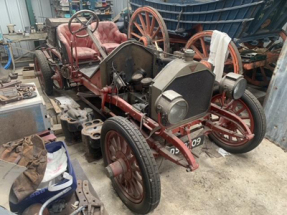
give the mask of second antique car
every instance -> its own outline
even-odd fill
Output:
[[[266,121],[262,107],[255,97],[246,88],[246,82],[242,75],[230,73],[223,77],[220,83],[216,83],[214,73],[206,66],[209,62],[198,62],[193,60],[194,52],[188,49],[183,52],[178,52],[166,58],[153,47],[147,47],[134,40],[127,41],[127,37],[119,32],[112,22],[100,22],[96,14],[90,11],[81,11],[73,15],[69,23],[54,26],[56,30],[49,32],[48,45],[35,53],[35,69],[43,89],[48,95],[53,93],[53,85],[63,89],[67,86],[83,86],[98,99],[100,105],[88,103],[99,114],[106,118],[101,131],[101,148],[106,169],[116,192],[126,206],[134,213],[145,214],[155,209],[159,205],[161,194],[161,185],[159,173],[155,158],[161,156],[168,160],[185,168],[188,172],[195,171],[199,166],[192,153],[192,149],[204,142],[204,138],[209,137],[216,144],[231,153],[246,153],[257,147],[261,142],[265,134]],[[84,21],[80,18],[82,13],[90,15],[89,21]],[[178,150],[181,155],[177,156],[171,148]]]

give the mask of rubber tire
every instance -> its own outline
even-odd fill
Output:
[[[245,144],[244,145],[235,147],[229,146],[223,143],[215,136],[211,133],[209,137],[214,143],[228,152],[235,154],[246,153],[256,148],[262,141],[265,135],[266,131],[266,117],[263,109],[261,105],[257,99],[250,91],[246,90],[244,95],[242,96],[241,100],[247,105],[251,112],[253,117],[254,117],[254,133],[255,135],[253,139]],[[219,94],[219,90],[215,88],[213,95],[214,96],[218,94]]]
[[[134,204],[134,203],[127,199],[118,187],[114,179],[111,179],[114,188],[116,192],[126,206],[133,212],[137,214],[146,214],[154,210],[158,205],[160,201],[161,190],[160,177],[155,159],[145,139],[138,129],[129,121],[122,117],[117,116],[107,119],[103,125],[101,133],[101,148],[105,166],[109,165],[108,164],[107,159],[105,152],[105,143],[106,135],[109,131],[113,130],[118,132],[127,142],[131,148],[136,158],[142,173],[143,181],[145,190],[145,196],[142,202],[138,204]]]
[[[46,57],[41,50],[36,50],[35,52],[34,61],[35,63],[35,58],[37,58],[39,65],[40,68],[43,75],[44,83],[44,88],[43,90],[43,86],[41,86],[43,91],[49,96],[53,95],[53,81],[52,79],[53,73],[49,65],[48,61]],[[39,80],[39,77],[38,78]],[[39,81],[40,83],[40,80]]]

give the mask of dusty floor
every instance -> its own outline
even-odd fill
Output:
[[[265,139],[260,146],[250,153],[242,155],[229,155],[224,157],[216,155],[216,147],[208,143],[210,157],[198,147],[197,151],[200,156],[197,160],[200,166],[195,172],[187,173],[184,168],[175,165],[165,160],[159,169],[161,174],[161,201],[159,205],[152,214],[160,214],[164,215],[175,214],[188,215],[186,214],[211,215],[250,215],[259,215],[263,214],[282,215],[287,214],[287,173],[286,169],[287,157],[286,153],[277,146]],[[102,160],[88,164],[84,157],[84,153],[79,144],[69,147],[69,152],[72,158],[78,159],[109,214],[116,215],[132,214],[116,195],[112,188],[111,183],[104,173],[104,168]],[[37,79],[27,79],[23,82],[37,82]],[[47,106],[50,106],[47,101]]]

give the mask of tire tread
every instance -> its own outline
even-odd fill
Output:
[[[41,69],[42,75],[43,73],[43,77],[45,84],[45,90],[44,88],[45,93],[49,96],[53,94],[53,82],[51,78],[53,74],[51,70],[50,66],[45,56],[41,50],[36,50],[35,53],[35,58],[37,58],[39,65]]]

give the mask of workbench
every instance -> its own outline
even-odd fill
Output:
[[[22,34],[15,34],[17,33],[9,34],[4,34],[3,37],[8,40],[12,42],[13,43],[17,42],[32,41],[42,41],[46,40],[47,37],[47,33],[43,32],[41,33],[32,33],[28,36],[26,36]]]

